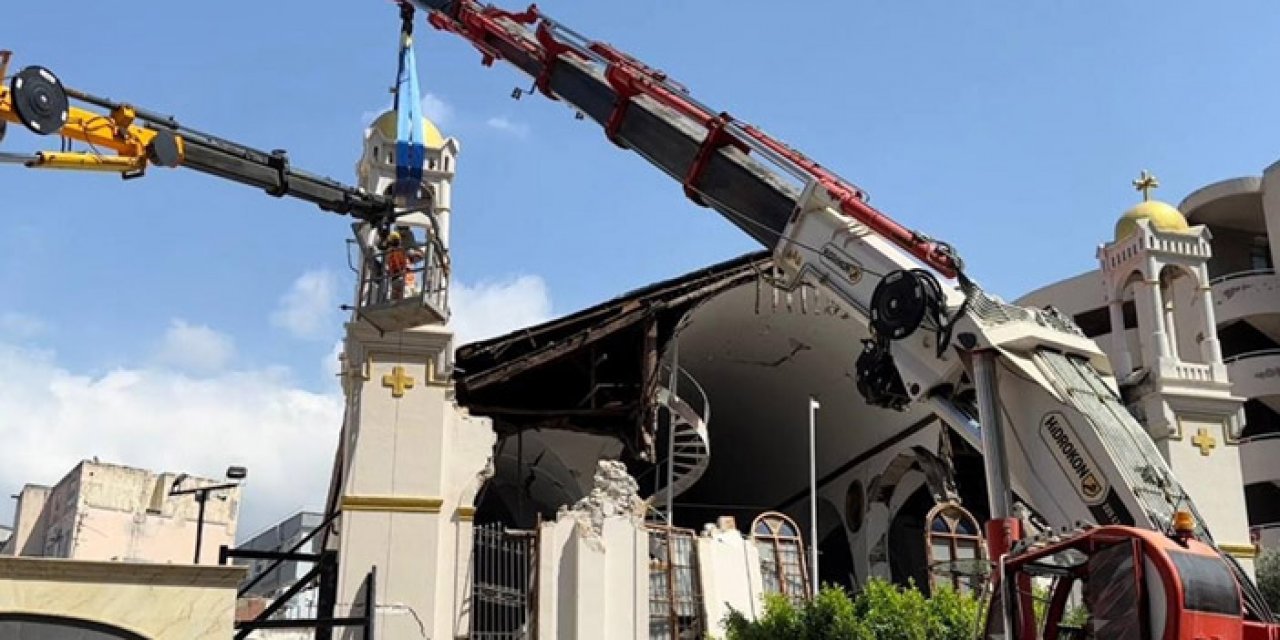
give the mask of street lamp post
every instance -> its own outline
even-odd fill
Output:
[[[184,473],[177,476],[171,486],[168,496],[193,495],[198,505],[197,524],[193,564],[199,564],[200,560],[206,504],[211,493],[215,491],[230,489],[240,486],[240,482],[247,477],[247,471],[245,467],[239,466],[230,466],[226,472],[226,478],[234,482],[180,489],[180,485],[188,476]]]
[[[811,570],[812,594],[815,598],[819,592],[818,559],[817,487],[816,476],[816,413],[820,406],[819,400],[811,396],[809,400],[809,435],[810,457],[809,461],[810,483],[810,500]]]

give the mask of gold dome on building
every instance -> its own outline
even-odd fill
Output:
[[[1125,212],[1115,224],[1115,241],[1121,241],[1139,230],[1138,220],[1148,220],[1151,227],[1161,231],[1184,232],[1189,230],[1189,226],[1184,216],[1176,207],[1160,201],[1150,199],[1150,191],[1160,185],[1156,178],[1144,170],[1139,179],[1132,182],[1135,188],[1143,193],[1144,200]]]
[[[372,123],[371,127],[379,131],[383,137],[389,140],[395,140],[397,133],[397,111],[389,110],[382,114]],[[445,138],[435,124],[430,119],[423,117],[424,143],[427,148],[440,149],[445,145]]]

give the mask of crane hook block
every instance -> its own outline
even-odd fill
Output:
[[[26,128],[39,135],[48,135],[58,132],[67,121],[69,113],[69,103],[67,95],[59,79],[48,69],[38,66],[28,66],[12,77],[10,85],[14,110]]]

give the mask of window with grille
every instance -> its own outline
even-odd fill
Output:
[[[930,586],[949,585],[961,593],[968,593],[978,590],[985,570],[983,542],[977,520],[966,510],[957,504],[948,502],[937,506],[930,511],[925,520],[928,525],[926,546],[930,572]]]
[[[782,594],[793,600],[805,599],[809,594],[808,587],[807,568],[805,564],[804,545],[798,529],[794,522],[781,513],[769,512],[757,517],[752,525],[752,538],[759,552],[763,585],[765,592]]]
[[[649,571],[650,640],[669,640],[703,637],[707,627],[704,614],[695,535],[691,530],[652,526],[648,530],[650,566]]]

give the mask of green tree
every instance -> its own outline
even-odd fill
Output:
[[[727,640],[769,640],[775,638],[804,638],[800,612],[786,597],[779,594],[764,594],[764,614],[757,620],[752,621],[740,612],[730,608],[730,612],[723,622]]]
[[[927,601],[921,592],[914,587],[900,588],[886,581],[874,579],[867,583],[854,599],[855,612],[872,636],[886,640],[928,640],[929,616]]]
[[[927,598],[915,587],[901,588],[883,580],[872,579],[853,599],[840,587],[825,586],[814,599],[797,604],[777,595],[766,595],[764,614],[756,621],[749,620],[739,612],[732,610],[723,622],[727,640],[961,640],[974,637],[982,606],[975,598],[944,588],[936,589],[933,598]]]
[[[975,597],[958,592],[948,587],[935,588],[932,597],[928,599],[929,621],[928,638],[940,640],[971,640],[979,634],[983,611],[982,603]]]
[[[1280,612],[1280,549],[1268,549],[1259,555],[1255,565],[1255,569],[1258,585],[1260,589],[1273,611]]]

